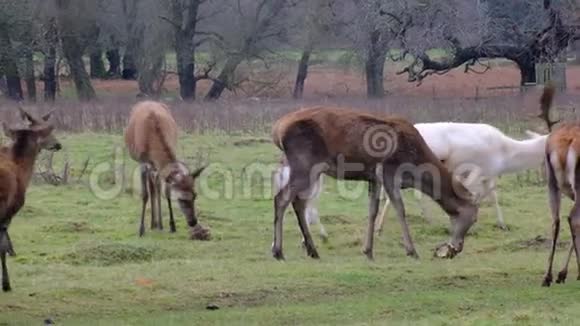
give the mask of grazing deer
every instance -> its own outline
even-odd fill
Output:
[[[29,125],[25,127],[9,127],[3,123],[5,134],[11,139],[11,144],[4,146],[0,152],[0,258],[2,270],[2,288],[4,292],[11,290],[6,260],[6,254],[15,255],[13,247],[8,231],[12,219],[24,205],[26,192],[32,176],[36,159],[41,149],[57,151],[63,148],[52,134],[54,127],[48,123],[51,113],[46,114],[39,120],[19,107],[22,117],[28,121]]]
[[[308,225],[317,224],[319,225],[319,234],[323,241],[328,241],[328,235],[324,226],[320,221],[316,203],[322,190],[322,175],[316,184],[311,188],[311,192],[307,197],[308,201],[306,204],[305,217]],[[279,166],[274,170],[273,181],[274,195],[278,194],[282,189],[284,185],[288,184],[290,176],[290,168],[286,159],[283,155],[279,162]],[[303,239],[304,244],[305,239]]]
[[[463,175],[462,179],[471,192],[476,191],[468,183],[476,182],[472,186],[479,186],[476,197],[480,201],[489,194],[495,203],[498,225],[502,230],[507,230],[499,203],[496,187],[498,177],[505,174],[515,173],[540,166],[544,160],[547,135],[540,135],[530,131],[526,132],[531,139],[523,140],[517,140],[509,137],[493,126],[481,123],[461,123],[442,122],[438,123],[419,123],[414,125],[435,155],[441,160],[448,170],[459,175]],[[382,231],[385,215],[388,209],[389,203],[388,198],[383,209],[377,219],[377,229],[379,233]],[[427,214],[423,197],[421,201],[423,213]]]
[[[405,119],[381,117],[346,109],[316,107],[292,112],[279,119],[273,126],[273,142],[285,155],[290,170],[288,181],[274,197],[274,241],[271,249],[275,259],[284,259],[282,245],[284,212],[291,202],[296,213],[307,253],[311,258],[319,258],[305,219],[308,198],[321,175],[325,174],[338,179],[368,181],[369,210],[368,225],[363,252],[369,259],[373,259],[373,241],[375,222],[379,207],[381,184],[396,208],[403,233],[404,245],[408,256],[418,257],[410,235],[400,189],[412,187],[417,188],[431,197],[450,215],[453,232],[450,240],[437,248],[435,254],[442,258],[452,258],[462,251],[465,234],[476,220],[477,206],[471,201],[470,194],[461,183],[454,179],[428,147],[416,129]]]
[[[561,194],[565,195],[575,202],[568,218],[572,238],[566,261],[563,268],[559,273],[556,283],[564,283],[567,277],[568,267],[573,251],[575,252],[579,273],[578,277],[580,281],[580,201],[577,196],[580,191],[580,167],[578,163],[580,155],[580,121],[561,123],[556,130],[552,131],[552,126],[560,121],[550,121],[549,114],[555,91],[554,85],[546,85],[541,101],[542,112],[539,116],[544,119],[551,133],[548,138],[545,152],[546,158],[546,169],[548,184],[549,201],[552,219],[552,240],[547,269],[541,286],[549,287],[552,282],[552,272],[556,246],[560,229],[560,214]]]
[[[478,203],[489,194],[495,203],[498,226],[502,229],[507,230],[499,203],[496,187],[497,177],[504,174],[513,173],[542,165],[545,154],[545,147],[547,135],[540,135],[530,131],[526,131],[530,139],[524,140],[512,139],[493,126],[479,123],[447,123],[419,123],[414,125],[436,157],[440,160],[449,171],[456,174],[468,189],[475,194]],[[323,226],[319,221],[317,215],[308,213],[317,209],[313,205],[319,193],[314,193],[311,197],[307,210],[307,221],[309,225],[318,223],[322,234],[324,230],[324,239],[328,236]],[[384,218],[389,208],[389,199],[387,198],[383,208],[376,220],[375,230],[380,234],[384,225]],[[430,220],[425,197],[416,189],[416,196],[419,200],[423,215]],[[276,171],[280,175],[281,167]]]
[[[197,221],[194,204],[197,195],[194,186],[195,180],[203,171],[205,167],[200,168],[191,173],[185,164],[177,159],[175,152],[177,144],[178,130],[177,125],[167,106],[161,103],[150,101],[137,103],[132,110],[125,136],[125,141],[131,157],[140,164],[141,172],[142,202],[141,219],[139,231],[139,235],[143,236],[145,232],[144,220],[147,203],[151,199],[151,228],[163,229],[160,206],[161,206],[161,180],[165,185],[165,192],[169,213],[170,232],[175,233],[176,229],[171,201],[171,193],[176,196],[181,210],[185,217],[191,232],[191,239],[209,240],[209,230],[202,227]]]

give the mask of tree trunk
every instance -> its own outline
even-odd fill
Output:
[[[27,91],[27,96],[29,101],[35,102],[37,98],[36,81],[35,76],[34,65],[33,54],[32,49],[27,49],[25,53],[25,72],[24,74]]]
[[[138,73],[137,69],[134,55],[128,51],[127,51],[123,57],[123,63],[122,78],[126,80],[133,80],[137,79]]]
[[[303,51],[301,59],[299,63],[298,70],[293,93],[293,97],[296,99],[301,99],[303,96],[305,81],[307,77],[309,65],[310,58],[312,51],[312,47],[308,45]]]
[[[75,86],[79,100],[84,101],[89,101],[95,99],[96,95],[91,83],[89,75],[86,70],[82,56],[83,54],[81,47],[77,39],[72,36],[64,36],[62,39],[64,56],[67,60]]]
[[[44,97],[45,101],[50,102],[54,102],[56,97],[57,86],[56,77],[56,48],[52,45],[48,48],[48,52],[44,59],[44,68],[43,72],[44,78]]]
[[[45,55],[44,60],[44,67],[43,71],[44,81],[44,97],[45,101],[50,102],[54,102],[56,97],[57,86],[56,73],[56,45],[58,41],[57,38],[57,31],[55,19],[54,18],[48,23],[48,28],[45,34],[45,40],[48,45]]]
[[[382,98],[385,93],[383,80],[385,61],[385,55],[378,45],[380,35],[380,31],[374,31],[371,35],[367,58],[365,66],[367,89],[367,96],[370,98]]]
[[[70,7],[73,0],[56,0],[58,11],[58,21],[60,32],[64,57],[68,64],[75,86],[79,100],[84,101],[89,101],[95,99],[96,95],[91,83],[90,77],[86,70],[83,58],[83,54],[85,49],[83,40],[79,30],[76,28],[75,19],[81,19],[78,17],[72,17]]]
[[[117,78],[122,75],[121,74],[121,58],[120,54],[119,49],[112,49],[108,51],[107,50],[106,55],[107,59],[109,63],[109,68],[107,72],[107,77],[110,78]]]
[[[521,86],[525,85],[525,83],[535,83],[536,81],[536,77],[535,62],[532,60],[528,59],[525,59],[521,60],[516,60],[517,65],[520,70],[520,74],[521,78],[520,83]]]
[[[195,100],[196,86],[196,82],[194,73],[195,69],[195,64],[194,57],[195,47],[193,43],[193,39],[180,30],[176,30],[176,41],[175,47],[180,88],[180,95],[182,99],[187,102]]]
[[[151,62],[145,64],[141,66],[142,73],[139,74],[138,79],[138,84],[140,93],[136,97],[143,98],[150,97],[154,98],[158,98],[162,89],[156,89],[154,85],[159,79],[161,71],[163,64],[163,56],[159,56],[158,58],[151,58]],[[149,56],[145,55],[145,57],[141,60],[147,60]]]
[[[99,78],[97,79],[105,78],[106,74],[106,70],[102,56],[102,52],[100,49],[96,49],[90,52],[90,74],[91,78]]]
[[[382,98],[385,93],[383,78],[384,74],[385,58],[383,55],[369,54],[365,66],[366,75],[367,91],[367,96],[370,98]]]
[[[6,82],[5,75],[4,77],[1,68],[0,70],[0,94],[7,95],[8,91]]]
[[[7,87],[7,94],[9,98],[18,101],[23,100],[23,92],[15,54],[14,53],[10,38],[6,30],[0,30],[0,70],[5,75]]]
[[[225,89],[230,86],[233,79],[235,71],[237,67],[242,61],[242,56],[235,55],[228,58],[222,70],[218,76],[214,81],[212,86],[206,95],[205,98],[206,101],[210,101],[219,99]]]

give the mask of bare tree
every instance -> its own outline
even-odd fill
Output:
[[[18,68],[18,62],[20,57],[18,51],[15,41],[18,41],[18,35],[21,31],[22,26],[27,24],[25,16],[25,6],[26,2],[20,2],[12,0],[0,2],[0,78],[4,76],[6,81],[6,91],[9,98],[16,100],[23,100],[23,91],[21,83],[21,75]]]
[[[23,93],[20,76],[16,59],[16,55],[13,47],[9,29],[6,24],[1,24],[0,29],[0,76],[4,75],[6,79],[8,97],[15,100],[23,100]]]
[[[90,77],[86,70],[82,55],[87,47],[87,32],[94,23],[91,18],[87,19],[87,13],[94,13],[95,9],[91,0],[55,0],[58,13],[57,17],[64,56],[66,58],[76,89],[78,98],[83,101],[95,99],[96,95],[91,83]]]
[[[136,8],[137,11],[132,38],[137,46],[134,58],[138,73],[138,82],[140,94],[137,96],[144,97],[158,97],[162,91],[163,83],[165,79],[163,72],[165,64],[165,56],[171,44],[170,37],[171,33],[170,26],[159,17],[159,13],[165,14],[164,10],[168,7],[164,3],[156,0],[140,0]]]
[[[140,29],[139,31],[137,26],[138,8],[139,0],[121,0],[121,8],[123,15],[123,20],[125,23],[125,31],[127,38],[122,63],[123,63],[122,78],[128,80],[132,80],[137,78],[138,70],[137,72],[136,60],[137,52],[141,41],[142,35]]]
[[[195,64],[195,52],[197,44],[194,38],[196,34],[198,22],[205,17],[200,16],[200,6],[207,0],[170,0],[170,8],[171,18],[162,16],[163,19],[170,23],[174,31],[174,47],[176,55],[178,77],[179,75],[180,95],[184,101],[191,101],[195,99],[196,91]]]
[[[335,28],[338,23],[333,14],[333,6],[336,0],[313,0],[308,2],[304,22],[304,33],[303,48],[299,64],[293,93],[293,97],[297,99],[302,98],[306,79],[307,78],[310,59],[316,43],[320,44],[324,38],[328,38]]]
[[[49,17],[45,24],[42,26],[44,46],[44,66],[43,71],[44,93],[44,99],[48,102],[54,102],[56,97],[57,85],[57,74],[56,70],[57,58],[57,53],[58,35],[56,19],[55,17]]]
[[[255,58],[260,58],[262,53],[271,51],[268,45],[285,38],[287,33],[291,28],[286,19],[290,10],[302,1],[282,0],[261,0],[257,2],[250,0],[238,0],[237,3],[231,5],[225,12],[229,14],[228,18],[231,20],[227,34],[223,39],[223,46],[226,53],[226,59],[220,72],[213,82],[212,86],[204,98],[208,100],[217,100],[226,88],[231,88],[236,68],[245,60]]]
[[[420,82],[425,78],[434,74],[443,74],[455,68],[465,65],[465,71],[475,71],[471,68],[483,58],[506,58],[516,63],[521,71],[521,83],[535,82],[535,64],[541,62],[553,62],[568,46],[569,42],[577,38],[575,26],[570,25],[570,9],[567,2],[521,0],[507,1],[485,0],[455,0],[443,2],[417,0],[406,2],[405,10],[394,11],[386,10],[385,15],[400,20],[410,20],[414,23],[401,29],[399,41],[405,51],[399,59],[412,59],[412,63],[400,72],[408,74],[409,81]],[[444,50],[446,54],[443,59],[436,60],[429,55],[429,51],[437,48]]]

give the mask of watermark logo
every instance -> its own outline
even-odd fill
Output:
[[[394,153],[397,148],[398,137],[396,131],[390,126],[381,124],[370,127],[366,130],[363,136],[363,148],[367,154],[375,158],[384,158]]]

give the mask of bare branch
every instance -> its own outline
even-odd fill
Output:
[[[181,29],[181,25],[168,18],[164,16],[159,15],[158,17],[163,20],[167,22],[173,26],[173,27],[177,29]]]

